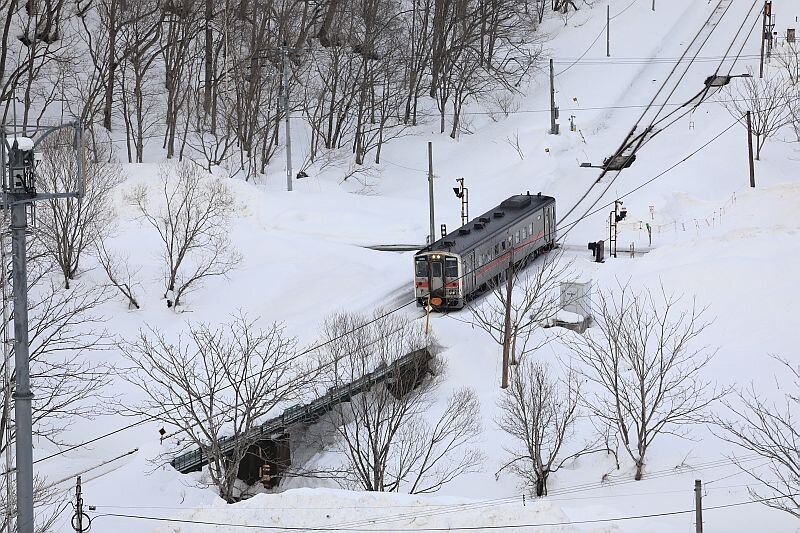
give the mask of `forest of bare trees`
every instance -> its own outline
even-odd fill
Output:
[[[471,104],[491,108],[499,93],[515,95],[536,66],[543,39],[537,29],[547,11],[577,10],[584,2],[540,0],[354,0],[292,0],[283,3],[272,0],[79,0],[71,2],[0,0],[0,110],[3,122],[50,123],[78,116],[87,129],[90,148],[108,143],[128,162],[189,157],[209,168],[220,166],[247,179],[264,172],[284,145],[283,120],[287,112],[303,122],[310,138],[304,159],[315,160],[323,151],[347,150],[358,166],[370,159],[379,164],[383,145],[426,120],[436,123],[439,131],[455,138],[463,128],[463,111]],[[290,91],[289,108],[280,105],[285,90]]]

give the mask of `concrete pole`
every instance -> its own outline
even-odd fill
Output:
[[[696,508],[695,510],[696,514],[695,518],[696,526],[696,533],[703,533],[702,502],[702,484],[701,480],[695,480],[695,502]]]
[[[432,156],[432,142],[428,142],[428,174],[429,196],[430,233],[430,245],[435,241],[435,224],[434,201],[433,167]]]
[[[12,267],[14,310],[15,389],[14,393],[16,434],[16,456],[17,516],[17,533],[34,533],[33,499],[32,430],[32,395],[30,387],[28,327],[27,269],[26,258],[26,238],[27,220],[26,205],[17,194],[6,194],[6,201],[11,203]]]
[[[610,5],[608,5],[607,8],[607,57],[610,57],[610,19],[611,21],[610,12]]]
[[[554,73],[554,62],[552,57],[549,62],[550,82],[550,109],[551,123],[550,134],[558,134],[558,131],[556,121],[556,109],[555,96]]]
[[[292,177],[293,173],[292,166],[291,145],[290,122],[289,91],[289,72],[288,47],[284,46],[282,53],[282,59],[283,67],[282,71],[283,83],[283,90],[285,118],[286,155],[287,181],[287,191],[292,191]]]
[[[747,111],[746,116],[747,121],[748,137],[748,144],[749,166],[750,183],[750,187],[755,188],[754,161],[753,147],[752,138],[752,130],[751,111]]]

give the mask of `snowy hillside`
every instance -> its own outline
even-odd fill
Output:
[[[219,181],[233,195],[234,206],[224,238],[241,256],[228,274],[209,278],[186,295],[178,312],[165,306],[160,240],[131,201],[138,186],[149,187],[150,205],[157,206],[159,162],[123,163],[124,179],[113,191],[117,223],[107,245],[137,268],[139,310],[132,310],[118,294],[100,307],[106,329],[119,341],[152,327],[174,340],[193,324],[220,325],[240,311],[263,326],[281,321],[301,352],[322,339],[321,325],[331,313],[392,310],[414,300],[412,252],[377,251],[367,247],[382,244],[424,245],[428,230],[427,142],[433,142],[436,225],[460,226],[460,204],[451,190],[462,176],[469,190],[471,216],[485,212],[513,194],[538,192],[556,198],[564,261],[573,261],[571,278],[591,280],[596,291],[616,291],[622,285],[685,296],[681,306],[695,300],[711,322],[696,342],[716,355],[700,370],[702,379],[719,389],[752,387],[763,401],[782,403],[795,384],[775,355],[798,366],[796,303],[800,288],[800,144],[790,124],[768,140],[755,167],[756,188],[749,187],[746,129],[723,103],[736,98],[722,89],[643,144],[631,168],[605,176],[566,219],[562,219],[599,177],[596,166],[615,152],[719,2],[691,0],[657,0],[655,12],[648,0],[611,0],[584,5],[568,18],[550,13],[543,21],[544,57],[554,57],[560,135],[550,135],[548,74],[546,61],[506,115],[474,104],[461,111],[462,131],[455,140],[439,132],[438,116],[383,146],[380,165],[367,161],[368,171],[343,181],[346,166],[314,167],[287,192],[279,157],[256,179],[227,178],[220,167],[203,182]],[[179,431],[158,420],[135,424],[140,418],[122,416],[123,407],[139,405],[145,393],[118,375],[111,379],[107,412],[95,418],[71,421],[63,439],[70,444],[89,443],[66,451],[47,442],[37,443],[35,470],[58,492],[71,500],[76,474],[82,474],[84,499],[95,531],[213,532],[246,529],[285,531],[440,531],[665,532],[694,530],[695,480],[702,479],[705,532],[800,531],[797,517],[750,500],[775,496],[738,465],[769,477],[770,462],[725,440],[725,430],[710,424],[689,424],[684,438],[666,432],[653,442],[641,481],[634,481],[634,462],[622,451],[619,470],[611,454],[591,453],[568,462],[548,479],[549,496],[537,499],[506,469],[511,438],[499,428],[501,349],[466,310],[429,316],[447,370],[425,417],[432,424],[445,411],[449,394],[469,386],[479,399],[482,428],[474,443],[484,458],[478,470],[457,477],[431,496],[349,491],[324,476],[285,479],[278,489],[227,505],[209,483],[208,473],[180,474],[163,461],[168,454],[190,448]],[[760,4],[738,0],[721,3],[729,8],[674,91],[658,96],[666,115],[697,94],[715,71],[737,75],[758,71]],[[527,356],[546,363],[559,378],[579,364],[563,328],[546,328],[534,333],[543,346]],[[615,199],[623,199],[628,215],[619,225],[618,256],[595,264],[586,243],[608,238],[608,219]],[[309,447],[293,451],[308,470],[326,471],[341,461],[335,450]],[[797,24],[800,5],[790,0],[773,1],[779,35]],[[583,407],[570,441],[574,447],[595,440],[595,426]],[[129,370],[132,364],[117,347],[90,353],[93,360]],[[291,130],[298,160],[310,151],[311,131],[298,119]],[[107,283],[101,268],[94,264],[76,280],[79,287]],[[422,328],[425,312],[412,303],[396,312]],[[55,531],[70,531],[71,507],[58,517]],[[606,57],[606,4],[610,4],[610,57]],[[735,416],[719,401],[708,410],[721,417]],[[784,76],[775,58],[767,66],[767,76]]]

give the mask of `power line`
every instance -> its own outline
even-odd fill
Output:
[[[98,515],[94,518],[109,517],[141,520],[234,528],[257,529],[291,531],[338,531],[371,532],[382,531],[388,533],[408,533],[419,532],[460,531],[508,530],[512,529],[582,525],[666,517],[694,513],[695,508],[675,511],[669,511],[636,515],[628,515],[608,518],[542,523],[510,524],[494,524],[475,526],[433,527],[383,529],[377,530],[373,528],[314,527],[292,526],[280,526],[264,524],[246,524],[173,518],[116,513],[106,513]],[[793,497],[800,493],[777,496],[706,507],[703,511],[710,511],[760,503]]]

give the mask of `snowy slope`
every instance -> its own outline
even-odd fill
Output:
[[[228,180],[240,203],[230,237],[245,259],[229,279],[211,280],[186,299],[187,313],[174,314],[162,302],[156,240],[123,199],[125,191],[156,176],[155,165],[131,166],[118,198],[119,226],[113,245],[132,254],[142,266],[143,311],[129,312],[120,301],[107,304],[108,328],[125,337],[147,324],[154,324],[175,335],[190,321],[219,321],[240,309],[265,321],[282,320],[303,345],[312,344],[324,315],[337,310],[369,310],[378,305],[398,305],[410,299],[410,254],[375,252],[361,246],[379,243],[423,243],[427,232],[426,142],[434,141],[437,223],[458,226],[459,206],[451,191],[457,177],[466,177],[473,215],[514,193],[528,190],[556,196],[562,213],[597,179],[597,170],[579,168],[580,161],[597,164],[616,149],[642,109],[660,81],[673,66],[670,62],[623,61],[619,58],[677,58],[712,9],[707,1],[659,0],[655,14],[648,1],[612,0],[612,59],[605,61],[605,2],[584,9],[564,25],[559,17],[547,21],[549,52],[558,58],[556,80],[562,135],[547,135],[549,95],[545,74],[539,75],[519,103],[519,111],[496,122],[478,107],[468,115],[473,133],[455,141],[434,132],[436,124],[419,126],[413,135],[389,143],[368,194],[355,194],[362,187],[348,182],[341,185],[336,171],[298,181],[294,193],[281,192],[283,174],[279,168],[260,186]],[[518,481],[505,474],[496,479],[505,438],[493,423],[500,371],[499,348],[485,335],[453,317],[436,316],[431,321],[445,349],[449,371],[443,394],[464,384],[474,388],[481,397],[485,428],[480,444],[489,458],[483,472],[462,477],[433,497],[349,493],[332,488],[300,488],[276,495],[261,495],[241,504],[225,505],[193,476],[184,476],[149,461],[173,442],[159,443],[158,423],[145,424],[39,464],[50,480],[60,480],[138,447],[140,451],[84,474],[85,502],[97,506],[96,529],[107,531],[218,531],[226,528],[101,516],[112,513],[279,527],[361,527],[371,530],[554,524],[692,509],[694,478],[710,483],[703,502],[708,507],[746,501],[749,478],[724,459],[733,449],[705,429],[696,427],[690,440],[666,439],[653,448],[646,480],[633,484],[629,464],[619,473],[606,458],[584,458],[551,479],[551,498],[523,505]],[[754,384],[767,395],[774,394],[772,353],[797,358],[793,330],[796,303],[788,295],[800,293],[796,272],[800,271],[798,146],[770,140],[756,169],[759,188],[747,188],[746,135],[738,125],[686,162],[625,199],[630,214],[619,238],[620,248],[647,246],[647,236],[636,221],[652,223],[654,251],[635,259],[622,256],[598,266],[576,251],[577,266],[601,288],[627,279],[696,296],[715,318],[706,342],[720,349],[706,374],[722,385]],[[708,103],[655,138],[640,153],[635,166],[623,173],[598,204],[610,202],[670,167],[727,128],[734,121],[720,104]],[[705,512],[706,531],[796,531],[800,526],[785,515],[756,504]],[[524,528],[537,531],[678,531],[692,528],[693,513],[651,519]],[[736,0],[701,56],[722,56],[751,3]],[[565,239],[570,249],[585,248],[587,241],[606,237],[607,209],[582,221]],[[77,422],[68,437],[78,442],[132,422],[121,416]],[[670,102],[681,102],[697,92],[717,64],[709,61],[694,66]],[[535,355],[557,364],[569,355],[556,340]],[[736,74],[753,65],[758,41],[752,36]],[[114,389],[127,401],[136,401],[136,393],[120,382]],[[775,0],[776,12],[798,10],[789,0]],[[518,137],[524,160],[505,139]],[[574,115],[579,132],[569,132],[569,116]],[[313,458],[321,466],[331,459],[325,455]],[[38,458],[55,451],[42,445]],[[57,486],[70,491],[72,478]],[[113,352],[111,362],[123,363]]]

